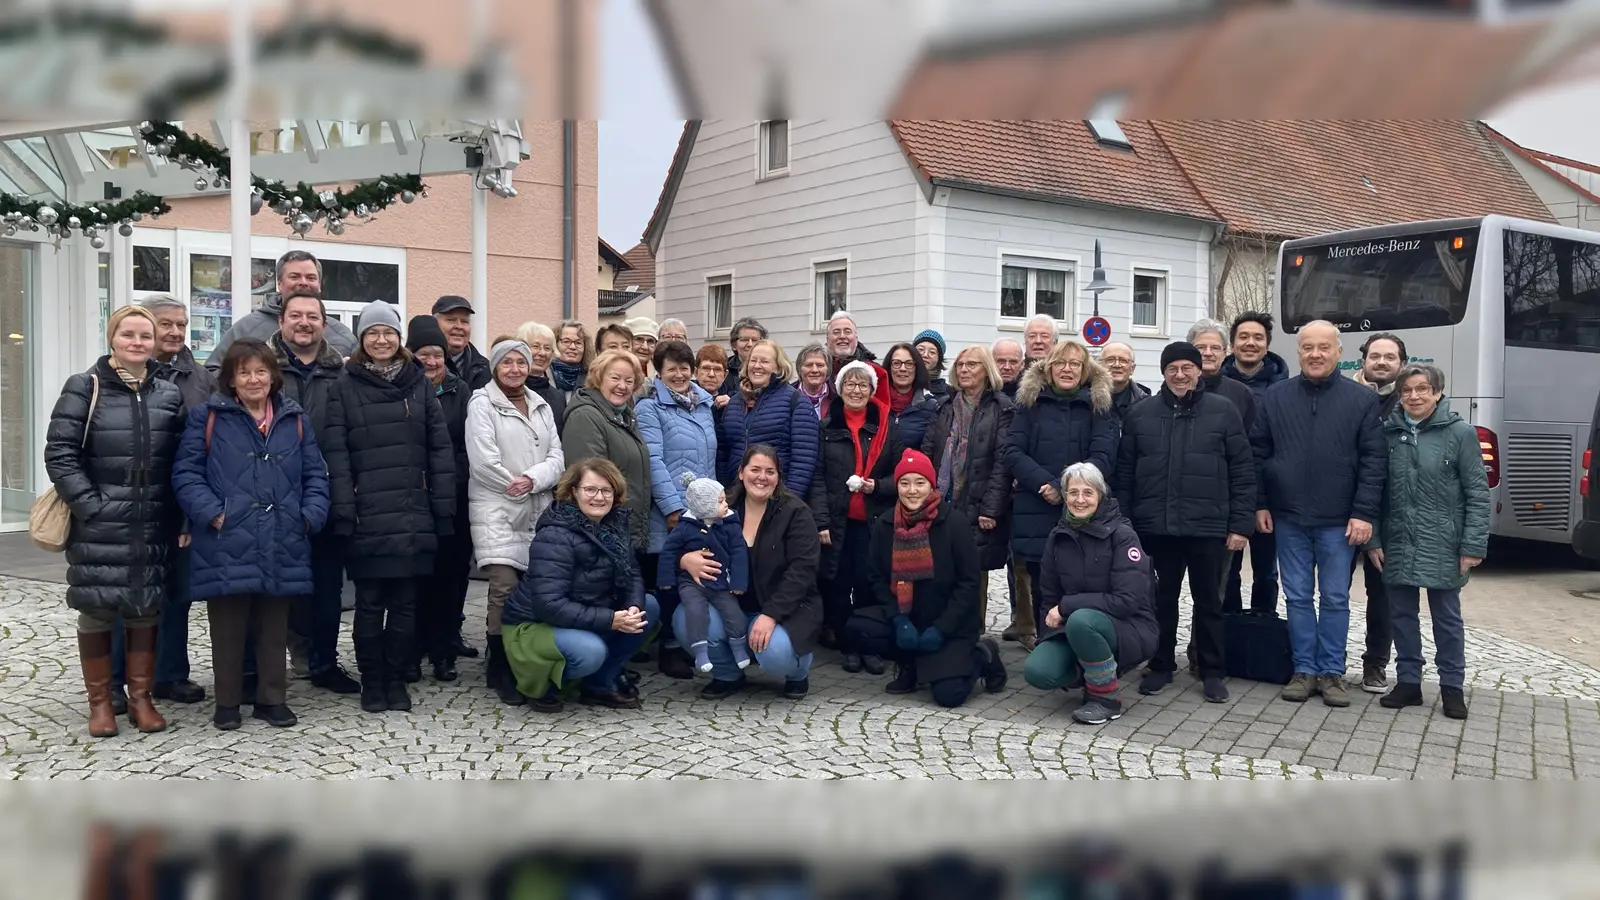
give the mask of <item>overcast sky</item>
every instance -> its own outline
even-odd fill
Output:
[[[599,126],[599,231],[602,238],[624,253],[637,244],[657,200],[683,126],[668,74],[639,0],[605,0],[602,7],[601,118]]]

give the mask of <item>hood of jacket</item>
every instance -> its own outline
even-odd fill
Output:
[[[324,339],[320,345],[315,363],[318,368],[332,370],[337,370],[343,368],[345,364],[344,358]],[[289,351],[287,343],[283,338],[280,331],[275,331],[271,337],[269,342],[275,351],[280,368],[286,368],[289,364]]]
[[[1258,384],[1266,386],[1285,380],[1288,376],[1288,367],[1281,356],[1269,350],[1265,355],[1260,366],[1254,373],[1246,374],[1239,369],[1234,354],[1229,354],[1224,361],[1221,368],[1222,375],[1251,386]]]
[[[1109,373],[1090,357],[1084,375],[1088,385],[1080,385],[1080,397],[1086,390],[1095,412],[1106,413],[1113,407]],[[1025,408],[1034,406],[1045,391],[1048,378],[1047,366],[1036,364],[1029,367],[1020,380],[1016,397],[1018,405]]]

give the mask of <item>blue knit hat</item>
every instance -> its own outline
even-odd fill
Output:
[[[912,342],[913,347],[917,344],[927,341],[932,343],[937,347],[940,361],[944,360],[946,356],[946,343],[940,332],[930,329],[925,329],[916,335]]]

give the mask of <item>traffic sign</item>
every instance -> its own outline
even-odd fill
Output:
[[[1082,333],[1085,340],[1090,346],[1099,347],[1111,339],[1111,327],[1108,320],[1100,316],[1092,316],[1085,322]]]

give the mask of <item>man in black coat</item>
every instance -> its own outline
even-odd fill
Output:
[[[1270,313],[1246,311],[1232,321],[1230,340],[1231,354],[1224,359],[1221,370],[1225,379],[1236,381],[1250,390],[1257,406],[1261,404],[1267,389],[1288,378],[1288,368],[1281,356],[1269,350],[1275,322]],[[1250,604],[1250,612],[1275,614],[1279,589],[1275,538],[1272,533],[1257,531],[1251,536],[1249,550],[1252,578]],[[1242,577],[1243,553],[1233,555],[1224,597],[1224,613],[1237,613],[1243,610]]]
[[[1319,691],[1328,706],[1348,706],[1350,702],[1343,680],[1349,619],[1348,600],[1353,555],[1370,539],[1381,508],[1389,455],[1378,417],[1379,397],[1339,373],[1340,333],[1334,324],[1317,319],[1299,328],[1298,345],[1301,374],[1268,389],[1250,438],[1258,465],[1257,529],[1276,533],[1295,674],[1281,694],[1286,701],[1303,702]],[[1313,596],[1319,583],[1322,591],[1319,605]]]
[[[1256,404],[1254,395],[1250,389],[1236,381],[1224,377],[1222,370],[1223,363],[1227,357],[1227,339],[1225,327],[1219,322],[1209,319],[1201,319],[1192,326],[1188,333],[1188,341],[1196,347],[1201,357],[1201,379],[1204,389],[1231,401],[1240,413],[1247,435],[1253,426],[1256,414]]]
[[[1369,693],[1383,693],[1387,690],[1386,676],[1393,640],[1388,591],[1380,571],[1365,553],[1357,552],[1353,564],[1362,568],[1367,598],[1365,648],[1363,659],[1362,689]],[[1373,389],[1380,396],[1379,420],[1385,422],[1399,402],[1396,380],[1400,371],[1407,363],[1408,357],[1404,341],[1390,332],[1371,334],[1362,346],[1362,369],[1355,381]]]
[[[458,295],[443,295],[432,306],[432,314],[447,340],[446,355],[449,369],[468,384],[470,391],[475,391],[489,383],[492,377],[488,359],[471,343],[471,321],[474,311],[469,301]]]
[[[1123,423],[1118,462],[1114,468],[1113,491],[1152,559],[1157,579],[1156,605],[1161,636],[1139,691],[1153,695],[1168,687],[1176,670],[1175,647],[1182,582],[1187,569],[1193,605],[1193,644],[1206,700],[1220,703],[1228,699],[1224,667],[1221,590],[1230,552],[1244,548],[1252,531],[1256,490],[1253,455],[1240,416],[1231,403],[1207,391],[1201,382],[1201,352],[1190,343],[1173,342],[1161,356],[1164,384],[1156,396],[1129,409]]]

